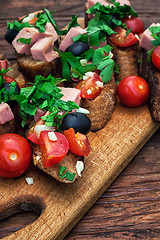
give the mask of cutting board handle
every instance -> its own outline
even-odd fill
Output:
[[[35,212],[39,217],[44,210],[45,210],[46,206],[42,198],[37,196],[29,195],[26,196],[22,195],[15,198],[14,198],[6,203],[1,205],[0,206],[0,220],[2,220],[15,214],[25,212]]]

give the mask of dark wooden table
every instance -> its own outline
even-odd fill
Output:
[[[149,140],[137,155],[106,191],[97,201],[86,214],[65,238],[66,240],[95,239],[159,239],[160,233],[160,159],[160,128]],[[48,0],[31,0],[33,1],[24,0],[20,1],[16,0],[0,0],[0,53],[3,53],[9,60],[14,61],[15,59],[12,47],[7,44],[3,37],[6,30],[6,22],[14,20],[19,16],[22,16],[27,13],[44,8],[56,11],[55,15],[55,19],[60,27],[64,27],[71,19],[71,15],[79,13],[79,16],[83,16],[84,6],[85,0],[52,0],[54,1]],[[132,5],[139,15],[144,21],[147,28],[152,22],[160,22],[160,6],[158,0],[150,1],[152,0],[131,0]],[[23,214],[18,214],[0,222],[0,238],[2,238],[25,226],[33,221],[38,217],[33,213],[25,213]]]

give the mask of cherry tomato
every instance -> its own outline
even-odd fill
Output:
[[[44,125],[45,124],[43,120],[41,119],[39,120],[38,120],[34,126],[30,128],[30,129],[27,134],[27,139],[34,143],[39,145],[40,143],[39,142],[39,138],[36,133],[35,130],[34,131],[36,125]]]
[[[5,69],[6,71],[7,68],[7,64],[8,66],[7,61],[8,60],[0,60],[0,70]]]
[[[102,82],[101,78],[98,74],[94,72],[93,76],[89,78],[86,80],[82,80],[77,84],[76,88],[80,90],[81,90],[81,94],[80,95],[82,98],[93,99],[97,97],[100,93],[103,87],[97,86],[99,85],[95,82]]]
[[[69,150],[73,153],[80,156],[88,156],[90,152],[90,144],[88,139],[87,136],[78,132],[75,135],[75,132],[73,128],[69,128],[69,129],[64,131],[64,135],[65,135],[69,143]]]
[[[42,131],[40,134],[40,145],[42,156],[42,163],[44,167],[49,167],[54,165],[60,162],[66,155],[69,149],[69,145],[67,140],[65,136],[61,133],[57,132],[55,132],[57,139],[56,141],[53,141],[49,139],[48,134],[51,131]]]
[[[145,29],[143,21],[139,18],[137,17],[130,17],[125,18],[121,21],[124,23],[125,23],[128,29],[132,29],[132,33],[136,34],[140,35],[139,34],[143,33]]]
[[[120,82],[117,89],[117,94],[121,102],[125,105],[129,107],[136,107],[144,104],[147,100],[149,96],[149,87],[146,81],[142,78],[138,76],[130,76],[123,78]]]
[[[114,44],[119,47],[128,47],[134,45],[136,43],[137,43],[138,40],[134,34],[130,32],[127,36],[126,38],[126,32],[128,32],[120,27],[118,27],[113,31],[117,32],[116,34],[112,34],[110,38],[113,43]]]
[[[160,70],[160,46],[156,47],[153,51],[152,56],[152,61],[155,67],[159,70]]]
[[[31,147],[27,140],[23,137],[17,134],[11,133],[5,133],[7,134],[0,135],[0,147],[1,145],[0,152],[0,176],[6,178],[12,178],[20,176],[27,170],[30,164],[32,157],[32,152]]]

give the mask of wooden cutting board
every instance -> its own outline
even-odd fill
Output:
[[[104,128],[96,133],[89,132],[88,136],[91,144],[91,153],[85,160],[85,169],[83,172],[83,177],[79,179],[72,184],[64,184],[55,180],[32,165],[25,175],[23,177],[16,179],[6,179],[0,178],[0,220],[19,212],[34,211],[41,216],[31,224],[24,228],[2,239],[12,240],[10,239],[18,240],[22,239],[29,240],[36,239],[40,240],[49,239],[63,239],[65,236],[96,201],[138,152],[152,135],[159,128],[160,124],[153,122],[148,109],[147,105],[137,108],[127,108],[118,103],[111,119]],[[27,185],[25,178],[27,177],[33,177],[34,181],[34,185]],[[80,24],[83,25],[83,19],[80,19]]]
[[[13,239],[19,240],[20,239],[40,239],[62,239],[73,227],[108,187],[118,175],[125,167],[158,128],[160,124],[154,123],[151,118],[150,113],[147,106],[143,106],[138,108],[127,108],[119,104],[118,103],[111,119],[105,127],[96,133],[89,133],[89,138],[92,150],[85,162],[85,169],[83,173],[83,177],[79,179],[73,184],[66,184],[60,183],[50,177],[33,166],[30,167],[25,176],[18,179],[4,179],[0,178],[0,219],[18,212],[24,212],[29,210],[39,212],[40,214],[39,218],[33,222],[33,223],[9,236],[3,238],[8,240]],[[25,177],[33,177],[35,184],[28,186],[25,180]]]

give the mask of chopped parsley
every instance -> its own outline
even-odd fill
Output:
[[[44,123],[48,126],[55,126],[58,132],[60,130],[60,126],[62,118],[69,112],[70,112],[74,109],[78,109],[79,107],[78,105],[71,101],[64,101],[61,99],[63,95],[57,85],[60,81],[65,81],[62,79],[57,79],[50,75],[46,78],[43,77],[39,75],[37,75],[34,83],[29,83],[29,86],[22,88],[19,95],[15,96],[15,101],[16,99],[19,105],[19,113],[23,120],[22,122],[22,126],[24,126],[28,118],[33,118],[36,112],[38,107],[44,111],[49,111],[50,113],[49,115],[40,117],[46,122]]]
[[[149,29],[152,34],[150,35],[155,39],[150,42],[153,44],[153,47],[154,45],[153,49],[152,49],[146,53],[149,55],[147,57],[147,61],[151,62],[152,54],[155,48],[159,46],[160,44],[160,26],[151,26]]]
[[[56,49],[59,54],[60,58],[62,62],[62,74],[63,78],[65,78],[69,81],[71,81],[71,76],[79,79],[79,80],[83,79],[83,74],[84,76],[86,72],[93,71],[97,69],[101,71],[100,76],[102,77],[102,81],[105,83],[111,80],[113,73],[114,66],[114,62],[111,58],[110,52],[112,48],[108,45],[105,45],[104,47],[96,49],[90,48],[87,52],[83,53],[81,59],[85,59],[88,61],[93,62],[82,65],[80,62],[80,58],[75,57],[71,52],[62,52],[57,49]]]
[[[75,173],[71,173],[66,169],[68,168],[60,165],[59,166],[59,177],[62,179],[66,178],[70,181],[73,181],[76,174]]]
[[[30,44],[31,42],[31,38],[28,39],[24,38],[21,38],[17,39],[17,42],[20,42],[26,44]]]

